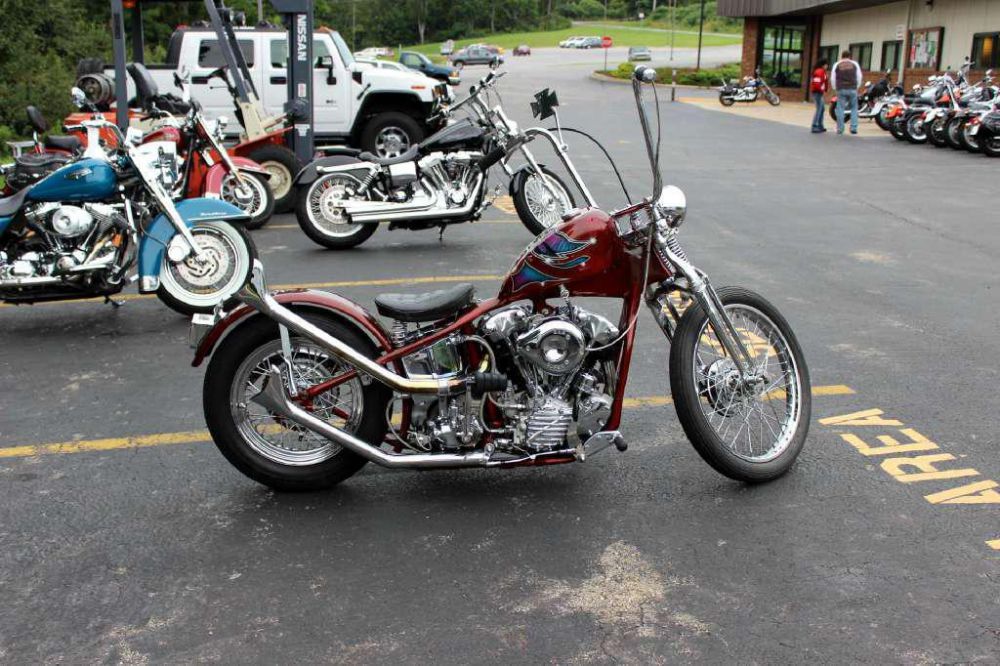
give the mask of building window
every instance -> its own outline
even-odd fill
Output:
[[[862,70],[867,71],[871,69],[872,42],[856,43],[850,44],[849,49],[851,53],[851,58],[857,62],[861,66]]]
[[[798,87],[802,86],[803,48],[805,25],[767,25],[761,35],[761,45],[758,65],[764,78],[779,87]]]
[[[921,69],[935,70],[939,68],[944,29],[940,27],[910,30],[907,62],[907,70]]]
[[[839,60],[839,45],[831,45],[829,46],[821,46],[819,49],[819,59],[826,59],[831,67],[835,63]]]
[[[897,41],[886,41],[882,43],[881,62],[881,69],[884,71],[894,71],[899,69],[900,61],[900,55],[902,51],[902,40]]]
[[[982,33],[974,35],[971,60],[975,69],[988,69],[1000,67],[1000,33]]]

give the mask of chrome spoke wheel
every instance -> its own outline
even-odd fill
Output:
[[[532,173],[525,181],[523,185],[525,201],[531,214],[543,227],[548,228],[560,223],[564,214],[572,208],[572,204],[569,194],[561,184],[553,178],[547,178],[544,184],[540,175]]]
[[[797,431],[802,409],[801,379],[794,356],[787,341],[776,324],[761,311],[746,304],[731,304],[725,309],[750,356],[749,378],[742,378],[736,364],[722,345],[714,329],[706,320],[701,329],[692,362],[702,413],[707,422],[732,454],[748,462],[763,463],[773,460],[782,454],[792,441]]]
[[[409,135],[403,128],[393,125],[382,128],[375,137],[375,152],[379,157],[386,158],[394,158],[404,153],[409,149],[411,144]]]
[[[245,175],[241,182],[234,174],[230,173],[223,180],[220,193],[222,200],[232,204],[247,214],[252,218],[256,218],[263,213],[267,205],[267,193],[263,188],[267,187],[260,179]]]
[[[309,220],[318,231],[326,236],[337,238],[349,237],[359,232],[364,225],[350,223],[344,211],[345,202],[353,197],[355,191],[361,182],[347,174],[336,174],[323,177],[315,182],[307,193],[307,208]]]
[[[240,435],[253,450],[270,461],[283,465],[296,466],[316,465],[341,453],[342,447],[299,426],[253,402],[252,398],[262,389],[268,374],[272,368],[280,369],[285,389],[291,396],[345,371],[343,364],[306,339],[292,338],[291,355],[287,360],[282,352],[280,340],[271,340],[250,353],[238,367],[230,387],[230,404],[234,422]],[[357,377],[303,404],[311,413],[339,428],[354,432],[361,421],[363,410],[362,385]]]
[[[174,297],[193,307],[210,307],[234,294],[243,284],[250,272],[251,252],[240,232],[227,223],[219,222],[208,222],[190,229],[201,256],[192,254],[175,264],[164,256],[160,277],[164,288]]]

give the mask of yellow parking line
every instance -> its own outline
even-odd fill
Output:
[[[385,286],[415,284],[488,281],[497,281],[502,280],[504,276],[498,275],[461,275],[457,276],[434,276],[378,279],[368,280],[339,281],[269,285],[272,290],[313,289],[376,286]],[[33,307],[45,305],[75,303],[103,303],[103,297],[96,298],[64,301],[56,301],[37,303]],[[121,294],[114,296],[115,300],[125,301],[142,300],[155,298],[155,294]],[[0,304],[0,308],[19,307],[14,304]]]
[[[212,440],[207,430],[142,435],[138,436],[24,445],[0,448],[0,458],[20,458],[56,454],[79,453],[141,448],[177,444],[188,444],[206,442]],[[648,396],[646,397],[626,398],[623,406],[627,409],[664,406],[672,403],[670,396]],[[856,392],[846,385],[813,386],[813,396],[851,395]]]

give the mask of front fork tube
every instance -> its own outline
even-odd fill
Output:
[[[659,326],[667,338],[672,342],[679,316],[678,312],[667,296],[669,292],[678,289],[688,292],[703,310],[716,334],[719,341],[739,370],[741,378],[745,380],[752,379],[753,360],[750,355],[716,292],[705,275],[684,258],[671,251],[663,242],[658,244],[658,253],[679,271],[687,284],[683,286],[672,281],[659,285],[651,285],[647,288],[645,300]]]

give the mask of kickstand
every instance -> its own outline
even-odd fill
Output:
[[[104,302],[107,304],[111,304],[115,310],[121,307],[125,304],[125,300],[117,300],[111,299],[109,295],[104,295]]]
[[[445,229],[447,225],[443,224],[439,225],[439,243],[443,243],[443,236]]]

